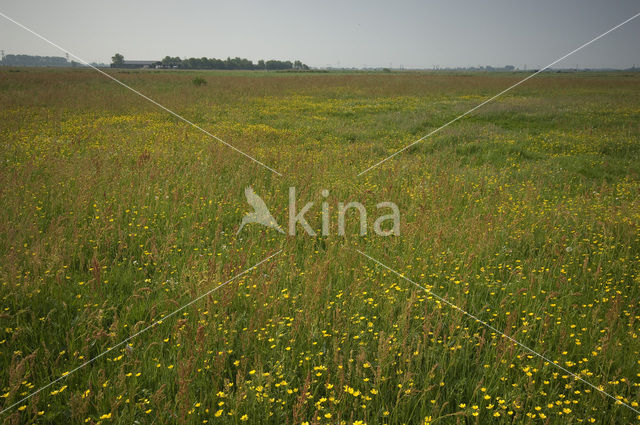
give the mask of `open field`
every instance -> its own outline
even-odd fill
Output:
[[[280,254],[1,415],[2,423],[235,424],[354,424],[513,424],[639,423],[640,416],[359,254],[359,249],[638,410],[640,396],[640,74],[542,74],[366,174],[360,172],[522,78],[524,74],[357,73],[330,74],[177,72],[117,72],[113,75],[283,174],[281,178],[91,70],[0,69],[0,404],[5,408],[276,252]],[[243,188],[252,186],[286,227],[289,186],[296,186],[299,203],[315,202],[306,219],[319,232],[323,189],[330,190],[331,236],[287,236],[254,224],[235,234],[248,207]],[[337,202],[365,203],[372,226],[378,201],[395,201],[402,214],[400,237],[358,236],[355,216],[350,216],[347,236],[335,233]],[[207,85],[193,85],[194,77],[205,78]]]

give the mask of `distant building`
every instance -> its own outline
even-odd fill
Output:
[[[129,60],[125,60],[123,64],[111,64],[111,68],[117,68],[140,69],[145,69],[158,68],[162,66],[162,61],[151,61]]]
[[[19,54],[17,55],[13,54],[3,55],[0,65],[6,66],[49,67],[68,67],[73,65],[73,63],[68,61],[65,57],[38,56]]]

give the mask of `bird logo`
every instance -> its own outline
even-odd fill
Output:
[[[239,234],[242,229],[246,224],[257,223],[274,229],[284,234],[285,233],[270,212],[264,201],[254,192],[253,188],[249,186],[245,188],[245,195],[248,203],[253,207],[254,211],[252,212],[246,213],[236,234]]]

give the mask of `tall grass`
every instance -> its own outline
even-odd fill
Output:
[[[10,405],[281,248],[283,253],[182,312],[1,416],[7,424],[30,423],[370,423],[632,423],[637,415],[398,278],[356,253],[360,249],[636,408],[640,397],[640,181],[640,77],[634,74],[543,75],[357,179],[359,172],[521,78],[518,74],[309,74],[186,72],[118,72],[114,75],[285,175],[278,177],[107,80],[85,70],[0,70],[0,260],[0,380],[2,405]],[[320,230],[322,189],[329,189],[333,237],[286,236],[251,225],[235,235],[242,216],[249,210],[242,191],[251,185],[286,226],[288,187],[296,185],[299,203],[316,202],[307,219]],[[337,237],[336,204],[359,200],[373,213],[378,201],[396,201],[402,213],[401,237],[356,236],[354,221],[347,237]],[[196,88],[193,78],[207,82]]]

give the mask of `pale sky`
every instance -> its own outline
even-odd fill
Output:
[[[488,65],[499,66],[510,64],[521,68],[526,64],[529,69],[542,67],[640,11],[640,0],[424,0],[420,1],[336,0],[205,1],[129,0],[98,1],[90,0],[0,0],[0,11],[60,45],[85,60],[108,63],[115,52],[120,52],[126,59],[158,60],[165,56],[225,58],[239,56],[253,60],[264,59],[300,60],[310,66],[371,67],[389,67],[422,68]],[[640,64],[640,17],[555,66],[557,67],[608,67],[625,68]],[[0,16],[0,48],[10,53],[64,56],[61,52]]]

